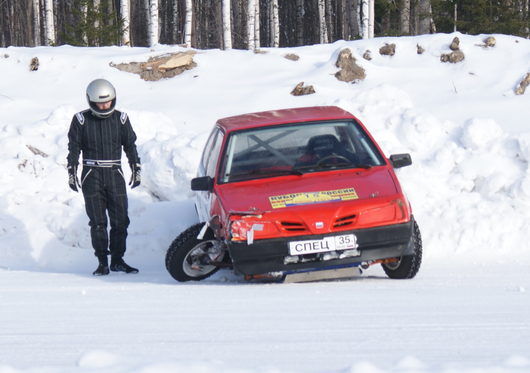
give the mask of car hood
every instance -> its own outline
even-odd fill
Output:
[[[286,176],[219,185],[217,189],[218,195],[225,210],[230,213],[263,213],[269,211],[282,211],[300,208],[308,208],[312,207],[322,208],[338,202],[359,202],[379,197],[386,197],[397,194],[397,190],[392,177],[387,167],[381,166],[366,170],[347,170],[310,173],[299,176]]]

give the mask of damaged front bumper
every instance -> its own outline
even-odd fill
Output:
[[[412,220],[407,223],[356,230],[341,231],[340,234],[354,234],[357,239],[358,249],[352,250],[301,255],[290,255],[289,250],[289,242],[296,240],[316,240],[338,235],[337,232],[321,235],[311,235],[292,237],[284,237],[275,239],[255,240],[252,244],[242,241],[232,241],[228,243],[229,252],[235,271],[245,275],[253,275],[269,273],[273,272],[287,274],[345,267],[357,266],[362,263],[390,258],[394,258],[412,254],[413,250],[411,243],[413,224]]]

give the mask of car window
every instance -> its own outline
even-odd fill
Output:
[[[215,177],[217,163],[219,158],[219,154],[224,137],[224,135],[219,129],[216,135],[211,149],[211,153],[209,157],[205,166],[206,172],[206,176]]]
[[[352,121],[337,121],[335,122],[314,122],[266,127],[234,132],[230,136],[223,160],[220,182],[229,182],[284,175],[284,174],[314,172],[328,169],[366,167],[371,167],[384,164],[383,158],[371,140],[357,123]]]
[[[216,126],[210,134],[208,139],[204,147],[204,149],[201,158],[199,169],[199,176],[205,176],[207,163],[212,154],[212,144],[213,144],[219,130]]]

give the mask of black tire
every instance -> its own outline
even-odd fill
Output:
[[[422,259],[422,240],[420,230],[415,220],[413,223],[413,229],[412,242],[414,246],[414,250],[412,255],[408,255],[401,257],[397,263],[382,264],[383,269],[389,278],[396,279],[410,279],[416,276],[420,268]]]
[[[211,230],[208,229],[202,240],[196,238],[205,223],[199,223],[189,228],[180,234],[172,243],[168,249],[165,260],[166,268],[172,277],[179,282],[192,281],[198,281],[209,277],[219,270],[218,267],[210,265],[200,265],[201,270],[192,269],[192,259],[197,258],[216,243]],[[194,256],[193,251],[200,253]]]

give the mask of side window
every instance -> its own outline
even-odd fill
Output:
[[[205,176],[206,166],[210,157],[211,157],[212,151],[212,146],[217,134],[219,131],[217,127],[215,127],[212,131],[204,147],[203,153],[201,158],[199,170],[199,176]]]
[[[207,162],[206,167],[206,176],[215,177],[217,163],[218,161],[222,143],[223,143],[224,135],[220,130],[218,130],[211,150],[211,154]]]

